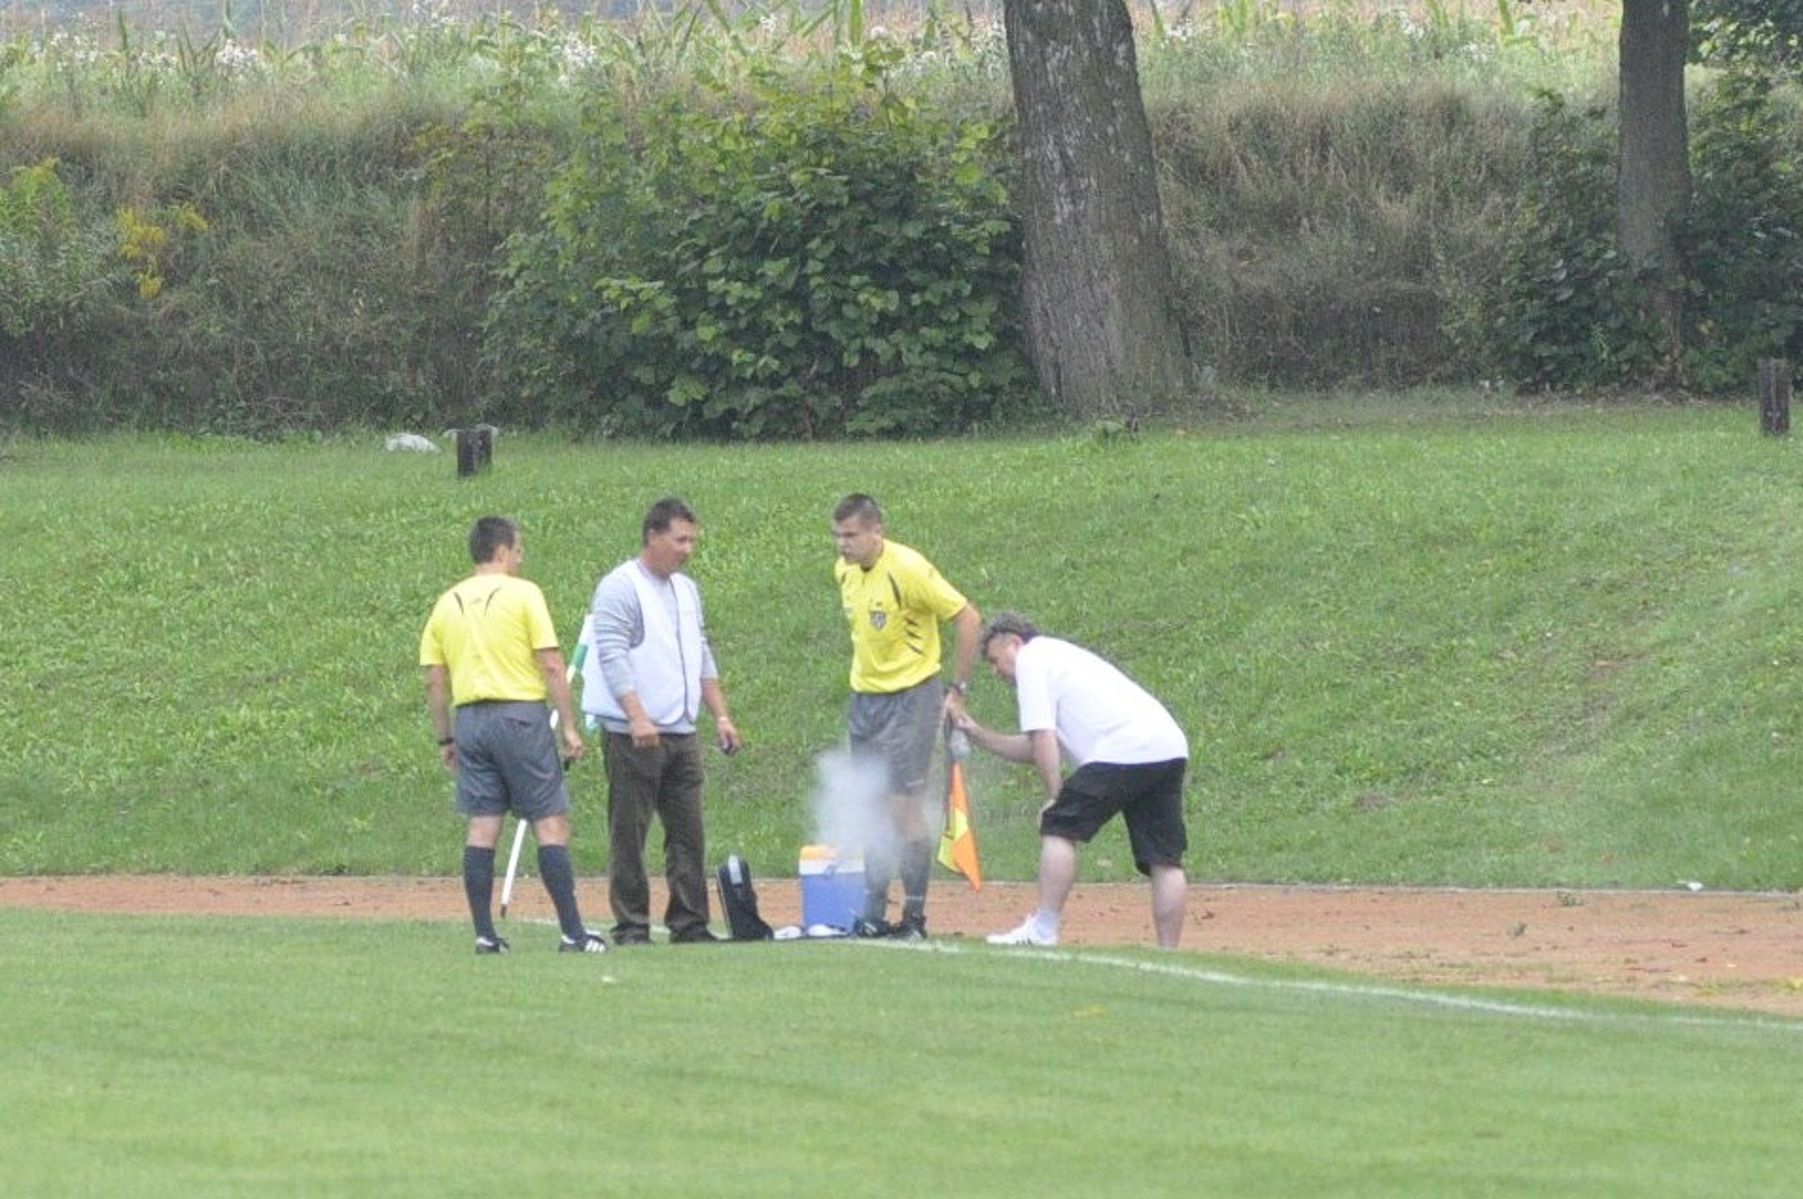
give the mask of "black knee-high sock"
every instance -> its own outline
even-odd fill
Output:
[[[567,846],[557,845],[543,845],[537,849],[537,859],[541,877],[554,905],[563,935],[574,941],[582,940],[587,933],[578,908],[573,867]]]
[[[483,848],[465,845],[463,859],[463,879],[472,920],[477,936],[492,941],[498,939],[491,912],[495,851],[493,847]]]
[[[901,876],[904,888],[903,918],[919,918],[923,916],[931,873],[934,845],[931,841],[910,842],[902,851]]]
[[[879,923],[886,918],[888,892],[893,870],[893,861],[887,849],[867,846],[864,856],[866,895],[864,917],[868,920]]]

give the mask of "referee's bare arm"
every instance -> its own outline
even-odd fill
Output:
[[[441,759],[446,768],[454,770],[456,766],[456,748],[454,742],[449,698],[450,694],[448,670],[442,663],[425,666],[425,685],[429,712],[439,747]]]
[[[587,752],[575,714],[564,657],[558,647],[550,647],[535,650],[558,716],[560,736],[563,744],[563,756],[572,761],[578,760]]]
[[[970,672],[977,662],[977,640],[983,636],[983,613],[973,604],[966,603],[952,619],[952,628],[957,634],[957,643],[952,652],[952,683],[957,683],[946,697],[945,710],[954,716],[965,710],[965,689],[970,683]]]

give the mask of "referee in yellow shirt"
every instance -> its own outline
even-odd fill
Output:
[[[961,715],[982,623],[979,611],[917,551],[885,538],[883,512],[873,497],[859,493],[844,497],[832,514],[838,558],[835,574],[852,641],[851,702],[847,726],[853,757],[882,763],[886,774],[886,810],[894,832],[893,845],[865,846],[866,908],[852,930],[856,936],[922,939],[926,936],[925,904],[935,845],[925,812],[927,786],[934,746],[944,719]],[[956,632],[953,675],[949,688],[943,682],[939,623],[949,619]],[[893,925],[886,920],[889,886],[898,861],[904,891],[901,921]]]
[[[480,954],[507,953],[510,947],[496,932],[491,915],[495,849],[506,810],[533,824],[540,875],[555,907],[562,932],[560,952],[605,952],[605,939],[585,927],[579,911],[569,850],[569,804],[560,757],[574,761],[586,751],[574,714],[563,655],[542,592],[535,583],[516,577],[525,552],[517,523],[500,516],[484,516],[474,524],[468,541],[475,572],[438,599],[422,636],[420,650],[429,707],[444,766],[457,774],[457,809],[469,818],[462,874]],[[547,696],[555,702],[560,726],[554,735],[546,709]]]

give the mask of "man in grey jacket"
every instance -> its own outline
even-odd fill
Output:
[[[711,713],[721,749],[729,755],[741,747],[705,630],[698,587],[682,569],[695,550],[699,534],[696,514],[681,499],[666,497],[652,506],[643,520],[641,552],[600,579],[591,604],[591,653],[584,681],[583,710],[600,721],[609,791],[610,894],[616,946],[650,943],[650,924],[646,848],[653,813],[664,828],[665,871],[669,891],[664,921],[673,943],[717,941],[710,929],[702,800],[704,769],[696,722],[701,704]]]

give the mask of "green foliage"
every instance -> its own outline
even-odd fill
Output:
[[[1494,325],[1497,353],[1510,378],[1532,387],[1583,388],[1623,384],[1644,376],[1658,360],[1658,330],[1648,311],[1646,287],[1618,246],[1615,230],[1615,126],[1603,109],[1574,110],[1562,96],[1543,91],[1533,130],[1533,169],[1510,220],[1504,243]]]
[[[1705,62],[1726,63],[1750,62],[1794,67],[1803,62],[1803,0],[1691,0],[1690,22],[1697,60]]]
[[[33,345],[55,344],[86,329],[99,302],[125,275],[113,252],[115,240],[103,222],[86,219],[78,211],[75,195],[61,176],[55,158],[14,170],[9,184],[0,184],[0,344],[13,341],[12,354],[31,355]]]
[[[994,128],[910,102],[884,85],[892,59],[867,47],[822,72],[755,72],[740,90],[702,79],[694,90],[674,88],[648,104],[626,107],[605,91],[593,97],[584,140],[569,167],[552,180],[545,226],[512,242],[507,269],[509,284],[487,328],[492,357],[511,400],[496,415],[532,414],[594,429],[638,434],[754,437],[935,432],[969,427],[1006,411],[1025,383],[1014,331],[1013,297],[1017,258]]]
[[[1772,79],[1753,70],[1728,72],[1707,95],[1695,115],[1691,146],[1696,200],[1683,236],[1691,293],[1688,310],[1694,323],[1687,366],[1692,383],[1705,390],[1744,389],[1755,376],[1757,360],[1770,355],[1803,360],[1803,193],[1798,160],[1784,135],[1787,113],[1774,102]]]
[[[9,243],[10,271],[32,279],[0,296],[11,320],[82,338],[79,354],[41,334],[14,343],[0,370],[22,402],[0,409],[0,426],[75,430],[129,425],[267,434],[365,423],[434,428],[488,414],[507,423],[764,437],[969,428],[1018,412],[1026,382],[1012,301],[1019,240],[1009,225],[1007,60],[999,23],[942,6],[887,30],[862,6],[784,2],[765,7],[698,4],[621,21],[455,14],[443,3],[388,10],[241,11],[209,35],[140,30],[126,19],[0,40],[0,175],[53,158],[78,215],[61,257]],[[1538,387],[1585,386],[1635,377],[1649,336],[1630,279],[1612,256],[1611,122],[1571,115],[1613,79],[1614,42],[1594,15],[1500,1],[1492,14],[1431,2],[1411,12],[1245,2],[1155,13],[1140,55],[1183,316],[1220,380],[1325,388],[1512,376]],[[1780,258],[1760,260],[1744,233],[1790,210],[1728,150],[1697,167],[1702,222],[1689,231],[1698,288],[1692,378],[1728,387],[1744,360],[1781,340]],[[123,210],[165,230],[189,202],[210,222],[148,260],[115,262]],[[1784,93],[1758,151],[1780,182],[1802,161],[1793,93]],[[1532,86],[1567,96],[1563,135],[1526,99]]]
[[[1491,302],[1494,344],[1510,377],[1534,388],[1583,388],[1627,384],[1650,375],[1659,361],[1661,333],[1650,308],[1648,289],[1618,249],[1616,237],[1616,128],[1609,109],[1576,110],[1563,96],[1544,92],[1534,127],[1534,169],[1515,208],[1503,250],[1501,277]],[[1803,303],[1796,291],[1803,274],[1803,202],[1797,190],[1803,150],[1794,134],[1794,112],[1770,77],[1751,71],[1729,71],[1700,93],[1690,146],[1695,201],[1679,233],[1687,286],[1685,375],[1691,386],[1708,393],[1745,389],[1760,357],[1803,353]]]

